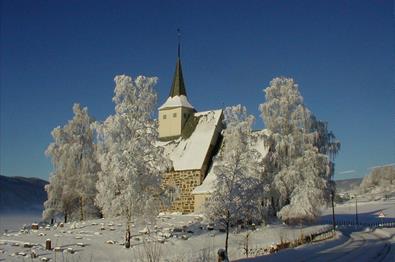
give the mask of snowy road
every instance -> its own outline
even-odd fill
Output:
[[[391,261],[395,261],[395,258],[390,259],[389,255],[391,254],[391,241],[385,236],[376,232],[354,232],[349,235],[349,239],[345,242],[337,246],[316,252],[309,256],[305,256],[299,261]]]
[[[395,229],[379,229],[379,230],[363,232],[364,231],[352,232],[349,230],[343,230],[343,236],[336,240],[320,244],[307,245],[299,248],[284,251],[268,256],[243,260],[239,261],[290,261],[318,261],[322,262],[331,261],[356,261],[361,262],[368,261],[391,262],[395,262]]]

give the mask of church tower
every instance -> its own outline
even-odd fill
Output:
[[[187,99],[187,95],[184,81],[182,71],[180,55],[180,43],[178,43],[178,53],[173,81],[168,99],[166,101],[160,108],[159,106],[159,112],[158,116],[159,120],[159,139],[165,140],[169,140],[177,138],[181,136],[183,129],[188,118],[193,116],[196,111]]]

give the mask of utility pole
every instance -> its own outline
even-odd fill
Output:
[[[355,194],[355,211],[356,221],[356,225],[358,225],[359,224],[358,219],[358,212],[357,201],[357,197]]]
[[[336,183],[334,179],[334,164],[331,159],[329,164],[331,172],[331,195],[332,213],[332,218],[333,228],[333,232],[335,232],[336,228],[335,212],[334,207],[334,202],[336,190]]]

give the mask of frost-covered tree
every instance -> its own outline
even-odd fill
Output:
[[[228,245],[229,229],[231,225],[241,221],[246,222],[255,218],[259,215],[257,211],[257,198],[260,187],[259,183],[260,167],[258,160],[259,158],[259,152],[251,148],[249,142],[249,138],[251,131],[251,125],[254,119],[251,115],[248,115],[245,107],[239,106],[225,108],[224,112],[226,129],[223,132],[224,138],[221,150],[215,161],[214,172],[217,178],[215,189],[210,198],[206,203],[206,212],[207,216],[211,221],[221,224],[225,227],[226,231],[225,249],[227,253]]]
[[[83,108],[78,104],[74,104],[73,109],[74,117],[63,127],[56,127],[51,134],[54,140],[47,148],[46,153],[51,158],[54,169],[50,178],[50,182],[45,188],[48,195],[48,199],[44,204],[45,209],[43,215],[44,219],[52,218],[57,214],[63,214],[66,222],[69,216],[73,219],[79,217],[80,221],[84,219],[86,215],[90,217],[97,215],[98,211],[94,204],[94,200],[96,193],[97,172],[99,171],[99,166],[96,159],[96,148],[93,142],[93,133],[91,126],[94,120],[88,113],[87,107]]]
[[[340,143],[332,133],[328,131],[326,123],[317,120],[311,111],[305,106],[297,85],[292,78],[274,78],[265,90],[266,102],[260,105],[261,116],[270,132],[267,142],[270,149],[265,161],[265,176],[272,180],[270,199],[266,199],[270,204],[274,213],[284,220],[291,221],[304,219],[313,220],[318,214],[319,208],[328,201],[330,195],[333,190],[333,185],[330,180],[334,169],[333,160],[340,147]]]
[[[168,160],[164,158],[163,149],[155,145],[158,137],[156,122],[152,118],[156,103],[157,96],[153,88],[158,78],[140,76],[135,79],[125,75],[115,76],[115,88],[113,100],[115,104],[115,114],[110,116],[101,124],[97,123],[96,128],[98,135],[99,161],[101,165],[97,186],[98,194],[96,198],[97,205],[101,207],[104,217],[122,216],[126,221],[126,247],[130,247],[130,224],[133,219],[144,217],[151,217],[159,212],[161,193],[161,175],[169,166]]]
[[[318,153],[316,148],[308,147],[303,155],[295,160],[291,166],[282,170],[276,175],[274,183],[276,187],[280,192],[280,197],[290,194],[290,202],[282,207],[282,209],[277,213],[279,218],[287,222],[294,223],[304,221],[313,221],[316,217],[320,215],[320,208],[328,203],[331,191],[331,184],[328,159],[325,155]],[[280,191],[286,191],[285,193]]]
[[[385,166],[376,167],[371,170],[370,174],[364,177],[361,183],[360,187],[360,191],[363,193],[381,194],[388,195],[395,194],[395,165],[387,165]]]

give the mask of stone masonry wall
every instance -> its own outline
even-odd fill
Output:
[[[163,183],[170,186],[176,187],[178,192],[178,196],[173,202],[170,208],[164,209],[162,211],[171,212],[181,212],[185,214],[194,212],[194,197],[191,193],[195,187],[201,185],[203,178],[201,170],[189,170],[187,171],[174,171],[168,172],[163,175]]]

